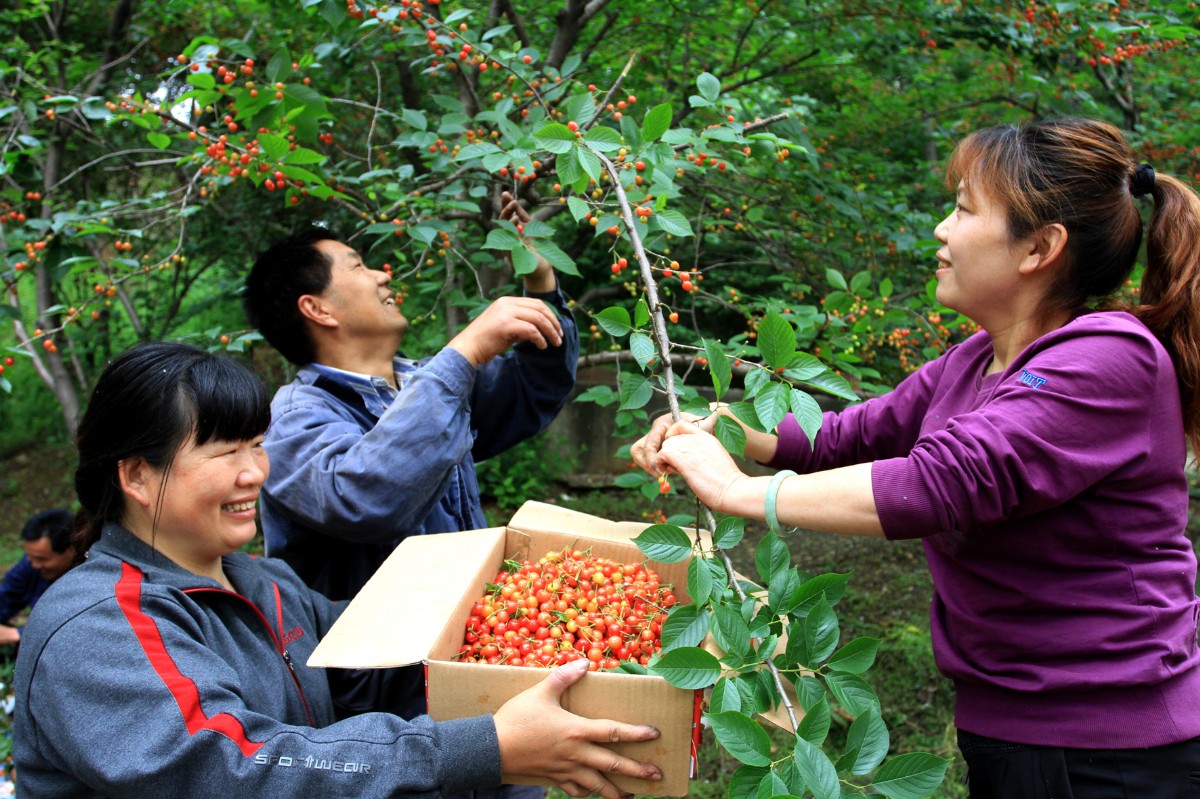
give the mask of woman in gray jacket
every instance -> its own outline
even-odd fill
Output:
[[[371,797],[442,794],[490,787],[532,776],[548,779],[575,797],[594,792],[613,799],[623,796],[605,772],[657,780],[659,769],[618,755],[595,742],[648,740],[658,735],[652,728],[581,718],[561,709],[558,696],[584,673],[566,665],[492,715],[437,723],[424,716],[410,722],[387,712],[390,672],[307,669],[307,657],[344,607],[308,589],[284,563],[239,552],[255,535],[256,502],[270,466],[260,441],[269,421],[269,403],[260,381],[239,362],[185,345],[160,343],[137,346],[115,359],[101,376],[77,435],[80,462],[74,479],[82,508],[78,542],[89,556],[48,592],[29,619],[17,664],[14,756],[21,797]]]

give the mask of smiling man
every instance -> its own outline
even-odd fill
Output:
[[[351,599],[405,536],[486,527],[473,465],[539,432],[556,416],[573,387],[579,346],[576,328],[549,263],[539,258],[538,269],[524,278],[525,297],[500,297],[434,356],[416,361],[396,355],[409,324],[394,300],[387,273],[367,267],[358,252],[325,229],[312,228],[278,243],[257,260],[248,278],[245,296],[246,315],[270,343],[299,368],[296,378],[277,392],[265,444],[273,467],[261,500],[267,555],[285,558],[309,585],[332,599]],[[501,217],[520,222],[529,217],[506,195]]]
[[[25,554],[5,575],[0,587],[0,644],[16,644],[20,641],[21,629],[7,624],[16,614],[27,608],[32,608],[53,582],[69,570],[75,563],[75,549],[71,544],[72,514],[65,509],[56,508],[37,513],[27,521],[21,532]]]

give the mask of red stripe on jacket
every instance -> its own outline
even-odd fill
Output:
[[[249,739],[240,721],[230,714],[222,713],[210,717],[205,714],[201,706],[199,692],[193,680],[182,673],[167,651],[156,622],[141,609],[141,597],[142,571],[127,563],[122,563],[122,577],[115,586],[118,603],[150,663],[178,705],[188,731],[192,735],[207,729],[224,735],[233,741],[247,758],[256,753],[263,744]]]

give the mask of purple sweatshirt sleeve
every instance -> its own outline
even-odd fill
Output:
[[[823,415],[822,426],[811,444],[792,414],[788,414],[778,428],[778,440],[775,456],[765,465],[777,469],[791,469],[803,474],[907,454],[920,433],[921,421],[944,371],[947,357],[961,362],[954,348],[940,359],[928,363],[904,380],[890,393],[848,407],[840,412],[828,412]]]
[[[1156,413],[1166,413],[1161,423],[1170,427],[1171,405],[1177,418],[1178,404],[1152,402],[1151,397],[1173,397],[1177,392],[1172,364],[1148,330],[1128,317],[1090,316],[1046,335],[1030,346],[1003,373],[974,382],[971,375],[947,375],[926,412],[922,433],[907,455],[876,460],[871,473],[879,517],[889,538],[911,538],[974,529],[1057,507],[1110,477],[1132,459],[1145,458],[1154,439],[1146,426],[1158,424]]]

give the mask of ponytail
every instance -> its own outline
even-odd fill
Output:
[[[1154,332],[1169,352],[1175,365],[1183,410],[1185,435],[1193,453],[1200,456],[1200,303],[1200,195],[1177,179],[1166,175],[1155,175],[1149,193],[1154,203],[1146,240],[1146,267],[1141,283],[1140,304],[1127,308]]]

